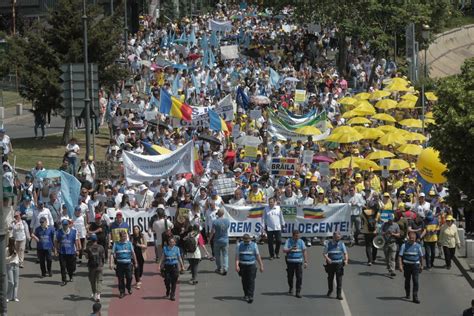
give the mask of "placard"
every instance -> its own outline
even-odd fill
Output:
[[[239,58],[239,54],[238,45],[229,45],[225,46],[221,46],[221,58],[222,60],[235,59]]]
[[[312,150],[304,150],[303,153],[303,164],[311,164],[313,160],[313,156],[314,154]]]
[[[271,167],[271,173],[272,175],[283,176],[294,176],[296,172],[297,165],[300,161],[296,158],[272,158]]]
[[[295,92],[295,102],[297,103],[301,103],[305,102],[306,98],[306,90],[296,89]]]
[[[95,161],[94,163],[96,174],[96,180],[102,180],[111,179],[112,165],[110,161]]]
[[[235,180],[235,178],[219,178],[212,181],[213,186],[216,191],[217,191],[219,196],[226,196],[233,195],[237,187]]]
[[[244,147],[245,151],[245,157],[248,158],[254,158],[254,160],[257,156],[257,147],[251,146],[246,146]]]
[[[257,110],[251,110],[250,113],[250,117],[252,120],[256,120],[259,119],[262,115],[262,113],[260,109],[255,109]]]
[[[320,162],[319,165],[319,172],[321,176],[326,176],[326,177],[330,175],[329,163],[327,162]]]

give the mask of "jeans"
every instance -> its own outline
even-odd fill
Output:
[[[437,242],[426,242],[425,240],[424,245],[425,251],[425,255],[426,267],[428,268],[432,268],[435,259],[436,243]]]
[[[219,242],[215,241],[214,244],[214,253],[215,253],[217,269],[225,271],[228,271],[228,250],[229,244],[225,242]]]
[[[26,242],[26,238],[25,240],[15,241],[15,249],[18,254],[19,258],[19,265],[22,266],[24,261],[25,248]]]
[[[241,276],[242,286],[243,286],[244,296],[248,297],[253,298],[254,294],[255,286],[255,282],[257,270],[257,268],[255,264],[249,265],[239,264],[240,271],[239,275]]]
[[[279,255],[280,248],[281,244],[281,231],[269,231],[267,232],[268,238],[268,246],[270,257],[274,257]],[[274,246],[275,243],[275,248]]]
[[[365,246],[366,256],[369,263],[373,263],[376,260],[377,254],[378,249],[373,246],[373,241],[376,235],[374,234],[364,234]]]
[[[37,130],[39,126],[41,128],[42,136],[43,137],[45,137],[45,124],[43,123],[39,124],[41,123],[35,123],[34,128],[34,133],[36,138],[38,135],[38,133]]]
[[[19,275],[19,265],[17,264],[7,264],[7,278],[8,282],[7,293],[7,299],[12,300],[16,299],[18,297]]]
[[[73,173],[73,175],[76,175],[77,167],[77,157],[67,157],[67,159],[69,163],[72,167]]]
[[[101,293],[102,291],[103,272],[103,268],[102,267],[99,267],[95,268],[89,268],[89,276],[88,274],[90,284],[91,284],[92,293],[96,294],[97,293]]]
[[[132,264],[130,263],[117,263],[116,269],[116,273],[118,280],[119,293],[125,293],[125,288],[129,291],[131,291],[132,273]]]
[[[175,296],[176,286],[178,279],[179,276],[178,265],[166,265],[164,266],[165,274],[164,280],[165,284],[166,290],[170,295],[170,297],[174,297]]]
[[[296,276],[296,291],[298,294],[301,290],[302,284],[302,282],[303,264],[301,263],[287,262],[287,277],[289,288],[289,289],[293,289],[294,279],[295,274]]]
[[[136,253],[137,263],[136,267],[134,270],[135,281],[138,283],[141,279],[143,274],[144,261],[143,253],[135,252]]]
[[[358,241],[358,236],[360,233],[361,223],[361,219],[359,215],[351,215],[351,226],[353,233],[353,234],[351,237],[351,241],[355,242],[357,245]]]
[[[69,277],[69,279],[72,279],[76,268],[76,255],[72,254],[59,254],[59,258],[61,274],[63,283],[67,281],[66,280],[67,274]]]
[[[342,288],[342,278],[344,271],[343,264],[341,263],[332,263],[328,265],[328,291],[331,292],[333,291],[334,277],[336,277],[337,297],[341,296]]]
[[[162,254],[162,244],[161,242],[157,242],[155,238],[155,258],[157,262],[158,262]]]
[[[46,276],[46,273],[51,273],[52,257],[52,253],[51,249],[37,249],[37,254],[40,265],[41,272],[42,276]]]
[[[405,264],[403,265],[404,269],[405,285],[406,296],[410,296],[410,283],[412,279],[413,281],[413,298],[417,298],[418,296],[419,280],[419,265],[417,264]]]
[[[390,243],[386,243],[384,247],[384,251],[386,262],[387,268],[390,272],[394,272],[395,270],[395,261],[397,249],[397,244],[394,242]]]
[[[197,278],[198,271],[198,267],[200,260],[201,259],[189,258],[188,261],[189,261],[192,278],[193,279],[190,279],[195,281]]]
[[[451,263],[452,259],[455,255],[455,252],[456,248],[449,248],[445,246],[443,246],[443,251],[445,258],[446,265],[449,269],[451,267]]]

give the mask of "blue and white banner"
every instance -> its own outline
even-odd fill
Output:
[[[211,31],[222,32],[228,32],[232,30],[232,22],[230,21],[222,21],[210,20],[208,26]]]

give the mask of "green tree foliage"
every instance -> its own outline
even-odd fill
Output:
[[[446,174],[450,187],[450,191],[456,195],[460,191],[467,195],[469,200],[474,199],[474,187],[471,182],[474,177],[473,151],[474,145],[474,58],[466,60],[462,68],[462,73],[441,79],[437,87],[438,103],[433,112],[436,123],[428,128],[432,136],[431,141],[432,146],[440,152],[440,157],[443,162],[447,164],[448,170]]]

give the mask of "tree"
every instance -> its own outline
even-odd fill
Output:
[[[447,164],[448,170],[446,174],[448,180],[450,191],[450,195],[459,196],[459,190],[468,196],[468,200],[474,199],[474,186],[472,186],[472,179],[474,179],[474,164],[472,164],[472,148],[474,148],[474,57],[465,61],[463,65],[461,74],[448,77],[441,79],[437,86],[438,104],[434,108],[433,112],[436,124],[428,127],[432,137],[430,141],[432,146],[440,152],[440,157],[443,162]]]
[[[19,78],[21,83],[20,94],[33,103],[34,107],[43,112],[54,111],[61,111],[60,65],[67,63],[80,63],[84,61],[83,50],[82,0],[59,0],[58,5],[50,11],[45,23],[38,22],[21,37],[10,37],[8,41],[10,48],[8,55],[9,62],[18,67]],[[123,21],[121,12],[117,11],[115,15],[105,17],[98,6],[88,6],[88,49],[89,63],[98,63],[99,73],[99,82],[102,87],[110,88],[118,81],[126,77],[128,73],[126,69],[114,63],[120,56]],[[66,143],[69,139],[69,134],[72,118],[67,118],[62,139]]]

